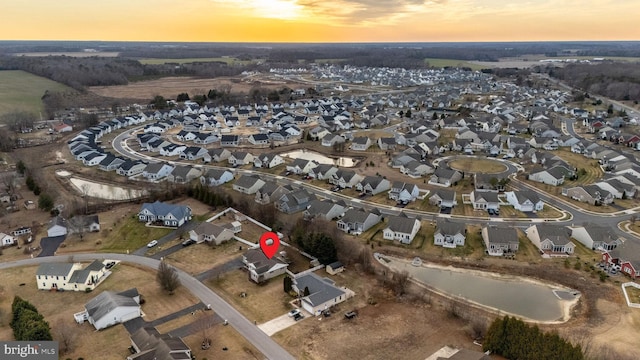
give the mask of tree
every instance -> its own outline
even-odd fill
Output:
[[[52,197],[45,193],[43,193],[39,195],[38,202],[38,206],[41,210],[46,211],[50,211],[52,210],[54,205],[54,201]],[[35,194],[35,189],[34,192]]]
[[[15,296],[12,305],[12,318],[10,325],[13,331],[15,339],[18,341],[49,341],[53,340],[51,334],[49,324],[45,321],[43,316],[39,313],[35,306],[19,297]]]
[[[305,297],[310,295],[310,291],[308,287],[305,287],[303,291],[303,296]]]
[[[404,115],[404,117],[409,118],[413,117],[412,116],[412,114],[411,109],[408,109]]]
[[[288,293],[292,291],[292,280],[289,276],[285,276],[283,279],[283,289],[285,293]]]
[[[78,334],[77,327],[69,325],[69,322],[64,319],[60,318],[55,324],[54,328],[54,332],[55,338],[59,343],[60,347],[59,349],[61,354],[72,352],[74,348]]]
[[[177,95],[176,101],[178,102],[182,102],[190,100],[188,93],[181,93]]]
[[[156,95],[151,102],[151,105],[156,109],[164,109],[168,107],[167,102],[164,97],[160,95]]]
[[[173,295],[176,289],[181,285],[178,274],[176,269],[167,264],[165,261],[161,261],[158,270],[157,276],[157,280],[161,287],[165,290],[171,295]]]
[[[26,170],[26,166],[22,160],[19,160],[16,164],[16,168],[17,172],[21,175],[24,175]]]

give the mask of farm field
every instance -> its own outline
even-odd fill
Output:
[[[431,66],[436,67],[467,67],[473,70],[480,70],[488,67],[483,65],[465,61],[467,60],[450,59],[430,58],[426,58],[423,60]]]
[[[215,57],[213,58],[166,58],[168,59],[160,58],[153,58],[141,59],[137,60],[142,64],[149,65],[157,65],[171,63],[183,64],[201,62],[219,62],[224,63],[228,65],[242,65],[257,61],[255,60],[242,60],[232,57]]]
[[[0,71],[0,115],[16,111],[26,111],[36,115],[43,110],[43,105],[41,99],[46,90],[53,91],[61,91],[72,90],[68,87],[60,83],[19,70],[8,70],[4,71]]]

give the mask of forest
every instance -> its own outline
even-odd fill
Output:
[[[640,100],[640,63],[614,62],[605,62],[600,64],[571,64],[564,67],[553,67],[548,70],[549,75],[563,81],[569,85],[583,90],[588,93],[591,93],[617,100],[631,100],[636,101]]]

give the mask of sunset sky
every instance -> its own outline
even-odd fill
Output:
[[[7,1],[3,4],[0,25],[0,40],[63,40],[241,42],[411,42],[488,41],[584,40],[640,40],[640,29],[637,0],[429,0],[180,0],[111,0],[101,1],[75,0],[28,0],[24,1]]]

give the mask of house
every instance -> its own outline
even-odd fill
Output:
[[[261,180],[259,177],[251,175],[243,175],[235,181],[232,186],[234,190],[246,194],[254,194],[261,188],[265,185],[265,181]]]
[[[279,258],[278,255],[268,259],[261,249],[257,248],[253,248],[244,253],[242,259],[243,263],[249,274],[249,279],[254,282],[260,284],[272,278],[285,273],[288,266],[288,264]],[[282,251],[282,244],[281,246],[277,251]]]
[[[16,244],[17,244],[17,242],[14,236],[0,232],[0,247],[9,246]]]
[[[541,200],[536,192],[527,190],[519,190],[513,191],[505,192],[507,202],[513,206],[517,210],[524,212],[533,212],[542,211],[544,207],[544,202]]]
[[[11,231],[11,235],[18,237],[17,236],[27,235],[32,233],[32,229],[29,227],[24,227],[24,226]]]
[[[500,202],[498,198],[498,194],[494,192],[486,192],[478,191],[474,190],[470,195],[470,199],[472,203],[475,210],[495,210],[500,208]]]
[[[140,296],[136,288],[117,293],[112,291],[104,291],[84,305],[86,309],[82,312],[74,314],[76,321],[80,323],[87,321],[93,325],[96,330],[101,330],[119,323],[123,323],[142,316],[140,304]]]
[[[564,256],[573,254],[576,245],[570,241],[569,237],[570,231],[565,227],[546,224],[534,224],[527,228],[525,232],[528,238],[539,250],[543,256]]]
[[[459,171],[450,169],[443,168],[439,168],[435,170],[430,179],[429,184],[437,185],[447,187],[454,185],[462,179],[462,175]]]
[[[44,263],[40,264],[36,272],[36,278],[37,288],[40,290],[79,291],[89,291],[93,290],[109,276],[110,272],[105,269],[105,265],[100,260],[96,260],[88,265],[84,266],[80,263]]]
[[[403,244],[410,244],[421,227],[421,223],[419,219],[406,217],[402,212],[399,216],[389,216],[388,225],[383,231],[383,238],[387,240],[397,240]]]
[[[367,230],[381,221],[381,215],[376,210],[369,212],[359,209],[352,208],[346,211],[343,217],[337,221],[337,228],[345,232],[358,235]]]
[[[400,167],[400,173],[404,174],[413,178],[419,178],[434,172],[433,168],[427,164],[423,162],[415,160],[412,160],[405,164]]]
[[[566,189],[562,189],[562,195],[569,197],[574,200],[588,203],[592,205],[605,205],[609,204],[613,202],[613,198],[612,194],[607,191],[602,189],[595,185],[586,185]]]
[[[308,205],[303,214],[304,218],[309,220],[316,218],[321,218],[330,221],[337,218],[341,217],[344,213],[346,208],[343,203],[335,203],[329,200],[323,200],[315,199]]]
[[[185,205],[176,205],[157,201],[153,203],[144,203],[139,211],[138,216],[139,221],[144,222],[160,223],[164,226],[173,227],[179,227],[192,219],[191,208]]]
[[[175,183],[184,184],[188,183],[195,179],[200,177],[202,173],[201,169],[186,165],[176,165],[169,175],[167,175],[167,181]]]
[[[185,360],[192,359],[192,353],[189,347],[181,338],[173,336],[169,334],[160,334],[155,328],[149,327],[142,327],[130,335],[132,347],[135,353],[127,356],[126,360],[147,360],[151,359],[160,360]]]
[[[247,139],[250,144],[257,146],[264,146],[269,145],[270,142],[269,137],[267,134],[259,133],[255,134],[251,134]]]
[[[325,270],[328,274],[333,275],[335,275],[344,271],[344,266],[341,262],[337,261],[330,264],[326,265]]]
[[[352,140],[351,149],[351,150],[356,151],[365,151],[370,147],[372,143],[370,138],[365,136],[366,137],[356,137]]]
[[[562,185],[565,179],[565,172],[562,168],[558,166],[553,167],[548,169],[540,168],[536,168],[532,169],[528,176],[528,179],[534,181],[546,184],[555,186]]]
[[[257,190],[255,194],[255,202],[264,205],[271,203],[278,200],[284,195],[290,193],[293,189],[288,185],[280,185],[273,181],[267,180],[264,185]]]
[[[388,194],[389,199],[396,201],[402,204],[406,204],[410,202],[414,202],[419,196],[419,189],[416,184],[411,184],[399,181],[394,181],[392,184]]]
[[[363,180],[356,184],[356,190],[364,194],[371,195],[375,195],[389,190],[391,186],[390,181],[386,179],[381,176],[366,176]]]
[[[67,227],[69,233],[100,232],[100,224],[98,215],[76,215],[67,221]]]
[[[321,278],[313,272],[304,272],[295,276],[292,280],[292,288],[300,297],[302,308],[309,313],[315,316],[321,315],[326,310],[345,301],[353,295],[345,289],[337,287],[333,281],[327,278]]]
[[[229,150],[222,148],[217,148],[209,150],[210,161],[215,162],[219,162],[226,161],[231,156],[231,152]]]
[[[452,208],[457,205],[456,196],[456,192],[451,190],[443,189],[438,189],[433,192],[433,195],[429,199],[429,204],[438,206],[442,208]]]
[[[47,231],[47,236],[50,237],[64,236],[68,233],[68,229],[66,221],[63,217],[59,216],[54,217],[49,223]]]
[[[218,245],[224,242],[232,239],[236,235],[232,229],[207,222],[202,222],[194,229],[189,231],[189,238],[197,243],[201,243],[205,241]]]
[[[254,163],[254,167],[259,168],[264,168],[268,169],[273,168],[284,163],[284,159],[280,156],[276,154],[262,154],[254,158],[253,163]]]
[[[519,241],[516,228],[492,225],[485,225],[481,231],[482,237],[488,254],[492,256],[501,256],[515,253],[519,247]]]
[[[307,174],[313,169],[317,167],[319,163],[313,160],[310,160],[298,158],[293,161],[293,163],[286,166],[286,170],[291,173],[296,174]]]
[[[331,147],[337,144],[343,143],[347,140],[342,136],[343,135],[337,134],[328,133],[322,137],[322,141],[321,142],[322,146]]]
[[[228,163],[234,167],[242,166],[247,165],[253,163],[254,159],[253,155],[249,153],[245,152],[237,151],[236,152],[232,152],[230,157],[228,159]]]
[[[143,177],[150,181],[156,181],[164,178],[170,174],[175,167],[167,163],[150,163],[146,165],[142,173]]]
[[[221,138],[220,143],[222,147],[234,147],[239,145],[240,141],[239,135],[222,135]]]
[[[344,189],[345,188],[352,188],[360,182],[364,177],[360,175],[358,175],[355,171],[351,170],[340,169],[328,179],[329,183],[330,183]]]
[[[290,214],[305,210],[310,203],[312,201],[316,199],[315,195],[310,193],[304,189],[299,189],[282,195],[275,203],[276,209],[287,214]]]
[[[320,164],[309,171],[308,175],[316,179],[321,180],[327,180],[335,174],[336,174],[339,168],[330,164]]]
[[[208,150],[202,147],[192,146],[185,148],[185,150],[178,156],[182,159],[184,159],[192,161],[199,159],[204,159],[208,154]]]
[[[466,235],[467,231],[464,223],[460,223],[452,222],[446,219],[439,219],[437,223],[437,228],[434,234],[434,245],[441,246],[447,248],[454,248],[465,245]]]
[[[143,173],[147,165],[147,164],[140,160],[135,160],[127,159],[115,170],[118,175],[130,177]]]
[[[209,169],[200,177],[200,181],[202,185],[209,186],[218,186],[228,182],[234,179],[234,174],[230,170],[220,169]]]
[[[611,227],[592,224],[584,224],[586,225],[572,227],[570,228],[571,232],[571,237],[581,243],[586,247],[593,250],[611,251],[621,244],[623,240]]]

